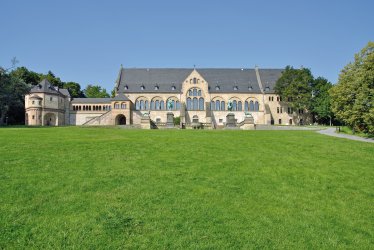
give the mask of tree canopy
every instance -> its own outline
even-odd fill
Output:
[[[355,60],[344,67],[339,76],[338,82],[330,91],[332,109],[338,119],[339,119],[353,129],[353,131],[358,131],[374,135],[374,103],[373,99],[374,93],[374,42],[369,42],[367,46],[362,49],[361,52],[355,55]]]
[[[330,88],[331,89],[332,85],[328,80],[322,77],[319,77],[313,80],[312,87],[311,110],[313,115],[315,119],[319,123],[325,124],[327,123],[331,124],[333,117],[333,113],[331,109],[331,99],[329,93]]]
[[[109,97],[111,96],[107,93],[106,89],[101,87],[102,86],[97,85],[93,85],[89,84],[84,91],[85,96],[91,98],[104,98]]]
[[[30,88],[23,80],[15,75],[11,74],[5,69],[0,67],[0,125],[9,124],[17,124],[24,121],[24,95],[27,94]]]

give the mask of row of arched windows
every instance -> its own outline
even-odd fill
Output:
[[[162,100],[153,100],[150,102],[147,100],[137,100],[135,104],[135,109],[138,110],[167,110],[167,101],[166,103]],[[180,108],[180,102],[177,100],[175,100],[171,99],[172,107],[170,110],[179,110]]]
[[[127,107],[126,103],[122,102],[122,103],[115,102],[117,103],[114,103],[114,109],[126,109]]]
[[[191,96],[201,96],[202,94],[201,90],[196,88],[192,88],[194,89],[190,89],[188,92],[188,95]]]
[[[187,110],[204,110],[204,98],[200,97],[200,98],[195,97],[193,98],[188,97],[187,100]]]
[[[224,101],[217,100],[215,101],[211,101],[211,105],[210,106],[211,110],[216,111],[223,111],[227,110],[227,108]],[[253,100],[249,101],[251,102],[245,101],[244,106],[244,111],[255,111],[253,112],[259,111],[259,105],[258,101],[251,101]],[[232,103],[232,111],[241,111],[243,110],[243,106],[241,101],[233,100]]]
[[[73,105],[73,111],[107,111],[111,110],[111,106],[109,105]]]

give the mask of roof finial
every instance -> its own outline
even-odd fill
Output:
[[[194,63],[193,68],[196,69],[196,65]]]
[[[121,64],[120,66],[121,70],[123,68],[123,64]]]

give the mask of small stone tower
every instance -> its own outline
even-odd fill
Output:
[[[39,84],[35,86],[31,89],[29,94],[25,96],[25,124],[32,126],[54,126],[69,125],[69,111],[70,95],[67,89],[60,89],[52,85],[48,80],[44,79]]]

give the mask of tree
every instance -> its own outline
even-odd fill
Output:
[[[22,79],[15,76],[11,74],[6,70],[0,67],[0,125],[9,124],[16,124],[23,123],[24,119],[24,97],[29,91],[29,87]]]
[[[332,109],[338,119],[339,119],[347,125],[354,131],[358,131],[374,135],[374,102],[373,98],[374,94],[374,42],[369,42],[367,46],[361,50],[361,52],[355,55],[355,61],[350,63],[344,67],[339,76],[338,83],[330,90]]]
[[[73,82],[67,82],[63,84],[63,88],[68,89],[69,93],[70,93],[71,97],[76,98],[81,98],[85,97],[85,96],[83,92],[79,83]]]
[[[41,74],[39,74],[35,72],[29,70],[25,67],[18,67],[17,69],[13,70],[10,74],[13,76],[23,80],[26,83],[32,85],[36,85],[42,80],[41,78]]]
[[[311,109],[313,116],[318,123],[320,123],[324,124],[329,123],[331,127],[333,115],[331,108],[331,99],[329,93],[330,88],[331,89],[332,85],[328,80],[322,77],[318,77],[313,81],[312,86],[312,90]]]
[[[100,87],[102,86],[97,85],[93,85],[89,84],[84,91],[85,96],[89,98],[101,98],[110,97],[105,88]]]
[[[282,97],[283,101],[287,103],[287,105],[295,110],[311,110],[311,100],[312,90],[313,76],[311,73],[310,69],[304,68],[299,69],[295,69],[291,66],[287,66],[283,72],[281,76],[277,81],[275,87],[275,93]],[[300,112],[296,112],[297,114]]]

